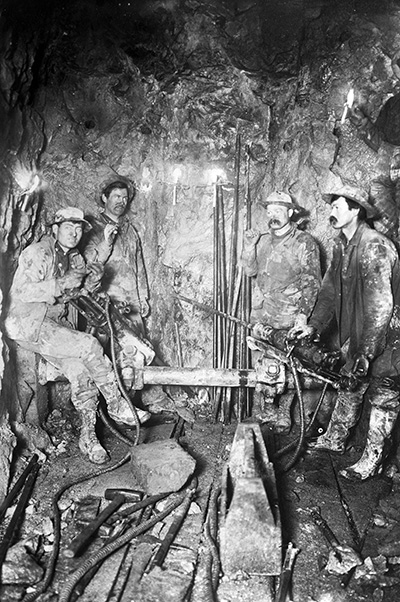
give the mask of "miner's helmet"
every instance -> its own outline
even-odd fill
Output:
[[[367,219],[377,217],[378,213],[377,207],[371,203],[366,192],[356,186],[345,184],[334,188],[328,192],[322,195],[324,201],[330,204],[339,197],[343,197],[356,203],[365,209]]]
[[[52,221],[51,221],[49,225],[58,225],[64,222],[82,223],[85,231],[89,231],[92,227],[90,223],[85,219],[84,212],[79,208],[70,206],[57,210]]]

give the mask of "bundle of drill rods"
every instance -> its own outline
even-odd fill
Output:
[[[240,212],[243,211],[243,229],[250,229],[251,219],[250,188],[250,148],[246,146],[246,181],[244,198],[242,204],[240,195],[241,145],[240,135],[237,131],[235,153],[235,174],[229,255],[227,259],[226,230],[223,191],[223,186],[219,181],[215,182],[213,217],[213,302],[214,310],[239,318],[245,323],[249,323],[251,303],[251,280],[245,276],[239,262],[238,247],[242,244],[243,236],[239,238],[239,222]],[[250,354],[246,342],[246,328],[215,313],[213,323],[213,368],[233,368],[246,369],[250,367]],[[218,387],[213,390],[215,419],[220,418],[225,423],[229,422],[233,414],[240,420],[248,415],[250,402],[248,388],[242,387],[238,390]]]

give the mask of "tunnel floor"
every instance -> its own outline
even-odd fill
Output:
[[[72,417],[58,412],[51,422],[50,432],[56,447],[40,468],[31,500],[16,539],[26,544],[42,568],[48,567],[55,549],[52,527],[54,519],[54,495],[71,482],[57,503],[60,513],[60,544],[49,586],[40,593],[37,588],[43,581],[29,587],[2,583],[0,600],[30,600],[36,591],[38,601],[62,602],[78,599],[84,602],[173,601],[274,601],[291,600],[295,602],[364,601],[398,601],[400,593],[400,526],[396,519],[400,514],[400,486],[398,477],[377,476],[363,483],[348,482],[338,476],[339,468],[352,462],[360,451],[355,448],[339,458],[324,452],[301,454],[291,469],[284,471],[287,455],[274,462],[282,528],[282,562],[288,545],[293,544],[297,551],[286,596],[278,598],[279,578],[241,575],[237,580],[230,580],[220,574],[216,591],[215,573],[220,571],[205,528],[212,492],[221,487],[221,474],[231,450],[237,424],[214,423],[205,417],[197,419],[193,425],[179,421],[171,414],[156,415],[141,431],[140,444],[175,436],[181,445],[196,461],[197,490],[189,509],[161,565],[148,572],[148,565],[173,520],[174,514],[113,552],[74,582],[81,568],[102,549],[112,535],[110,524],[104,523],[79,557],[66,558],[63,550],[79,530],[73,518],[84,500],[99,500],[98,512],[111,503],[103,497],[106,488],[137,489],[137,484],[129,462],[112,471],[86,479],[97,472],[97,468],[82,458],[77,446],[77,430],[69,425]],[[333,549],[311,515],[313,509],[319,512],[339,543],[358,550],[364,563],[346,576],[327,570],[332,563]],[[270,460],[280,448],[297,437],[297,426],[286,436],[278,436],[264,425],[262,432]],[[101,436],[111,456],[111,466],[126,456],[130,449],[104,427]],[[168,499],[152,511],[161,512]]]

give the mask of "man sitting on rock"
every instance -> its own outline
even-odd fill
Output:
[[[118,423],[133,425],[138,423],[128,404],[121,396],[110,360],[106,357],[100,344],[92,335],[74,330],[67,320],[68,300],[85,288],[89,293],[98,288],[103,272],[103,266],[96,262],[86,264],[77,247],[85,230],[91,227],[80,208],[73,207],[58,210],[51,224],[52,232],[22,251],[10,291],[9,309],[5,322],[6,334],[23,348],[39,354],[48,362],[54,366],[69,380],[71,387],[71,400],[80,415],[81,421],[79,448],[94,464],[102,464],[108,460],[108,454],[97,439],[95,428],[99,391],[103,396],[107,405],[109,416]],[[142,423],[150,417],[149,413],[138,409],[136,414]]]

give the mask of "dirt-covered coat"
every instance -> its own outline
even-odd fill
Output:
[[[317,243],[309,233],[299,230],[294,222],[289,231],[284,235],[279,237],[272,231],[263,234],[257,244],[255,257],[247,259],[242,255],[242,260],[246,276],[255,277],[251,317],[251,321],[264,323],[274,328],[281,329],[291,328],[300,313],[307,319],[313,309],[321,282],[320,257]]]
[[[398,273],[399,264],[398,254],[392,242],[383,235],[369,227],[365,222],[361,222],[351,240],[347,242],[346,237],[342,234],[335,240],[330,267],[324,277],[315,308],[309,321],[321,334],[334,319],[338,328],[339,342],[342,346],[347,338],[349,343],[348,355],[350,359],[357,353],[365,355],[372,363],[372,375],[394,375],[399,373],[400,360],[399,347],[399,308],[395,302],[393,294],[393,276]],[[345,306],[348,316],[344,320]]]
[[[118,222],[118,233],[113,243],[108,245],[104,238],[104,229],[107,224],[115,223],[102,212],[98,216],[93,222],[93,228],[89,235],[84,251],[84,256],[88,262],[98,261],[104,264],[104,274],[102,280],[102,289],[107,292],[113,301],[119,303],[126,303],[130,305],[133,313],[141,313],[141,304],[149,299],[149,291],[140,238],[138,232],[126,214]]]

